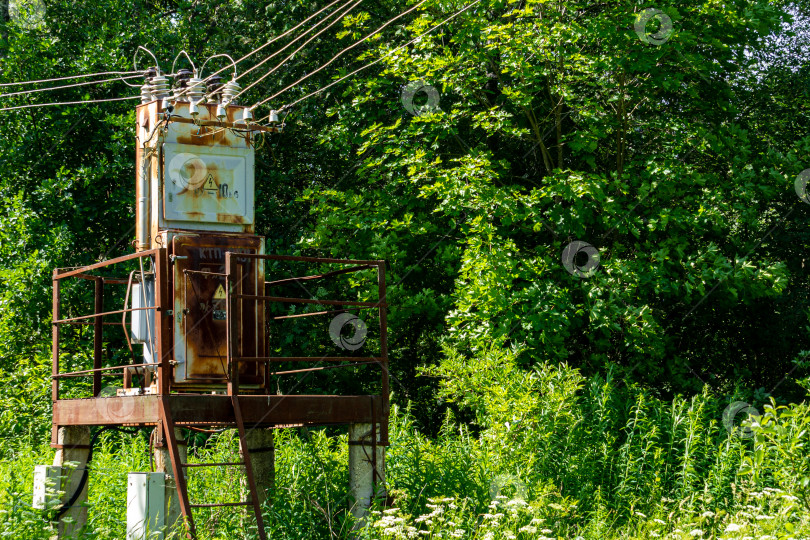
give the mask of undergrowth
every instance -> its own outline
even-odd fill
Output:
[[[350,514],[347,437],[322,430],[276,430],[276,481],[273,501],[264,508],[268,536],[275,539],[382,538],[550,539],[555,538],[810,538],[810,458],[806,449],[810,413],[807,403],[788,405],[764,403],[762,416],[749,418],[750,431],[724,429],[721,412],[728,404],[705,390],[702,394],[663,401],[640,388],[622,386],[610,377],[585,380],[574,368],[545,366],[528,371],[515,365],[514,352],[491,349],[472,371],[459,356],[424,374],[443,378],[441,397],[474,415],[473,424],[460,423],[449,408],[438,437],[428,438],[416,428],[410,410],[393,407],[387,461],[388,508],[377,501],[366,519],[357,523]],[[123,538],[125,527],[126,472],[150,469],[148,438],[113,433],[102,436],[92,464],[88,505],[90,518],[84,538]],[[25,540],[49,537],[53,532],[43,511],[31,508],[33,466],[53,460],[51,449],[28,439],[3,442],[0,470],[0,536]],[[240,500],[246,496],[240,471],[217,468],[191,472],[190,499],[200,502]],[[248,512],[228,508],[196,513],[200,538],[256,538],[254,521]],[[232,461],[238,457],[236,439],[228,432],[203,438],[191,438],[191,460]]]

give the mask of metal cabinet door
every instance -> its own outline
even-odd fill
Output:
[[[176,235],[172,242],[174,256],[175,352],[175,383],[225,383],[227,379],[227,331],[225,285],[225,253],[263,253],[263,237],[193,234]],[[259,302],[242,302],[235,314],[237,318],[234,348],[240,356],[264,356],[264,309]],[[243,294],[262,295],[264,288],[263,265],[254,259],[242,259],[238,284]],[[240,364],[240,385],[264,385],[266,369],[263,364],[253,362]]]

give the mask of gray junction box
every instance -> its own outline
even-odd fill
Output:
[[[165,473],[157,472],[131,472],[128,476],[127,503],[127,519],[126,540],[164,540],[167,526],[166,520],[168,505],[165,487]]]

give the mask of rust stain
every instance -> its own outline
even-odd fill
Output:
[[[237,215],[218,213],[217,215],[217,222],[223,223],[240,224],[244,224],[244,216]]]
[[[176,137],[176,141],[181,144],[200,146],[220,145],[231,147],[243,147],[250,145],[246,140],[235,136],[232,132],[217,125],[200,126],[189,123],[188,120],[174,122]],[[219,124],[216,114],[216,104],[205,104],[198,107],[199,112],[198,121],[203,122],[214,122]],[[237,106],[228,106],[226,110],[225,122],[232,124],[241,118],[243,107]],[[188,103],[182,102],[176,104],[176,113],[185,117],[188,113]]]
[[[194,145],[201,145],[205,143],[199,142],[203,137],[195,137],[190,134],[178,134],[176,139],[179,144]]]
[[[175,254],[188,258],[176,260],[173,287],[176,300],[182,303],[175,307],[184,312],[183,335],[175,336],[175,347],[186,351],[186,377],[191,385],[200,384],[204,381],[224,381],[227,358],[227,332],[225,316],[225,301],[217,291],[225,285],[224,277],[205,273],[224,273],[225,257],[226,252],[247,253],[257,253],[261,246],[261,238],[230,235],[184,235],[174,237],[172,245]],[[264,309],[242,306],[234,316],[238,319],[238,335],[234,337],[241,356],[260,356],[264,354]],[[264,288],[264,277],[253,260],[241,259],[247,273],[238,277],[242,294],[261,294]],[[246,384],[264,384],[264,367],[256,363],[244,363],[240,368],[240,380]],[[185,269],[204,273],[184,273]]]

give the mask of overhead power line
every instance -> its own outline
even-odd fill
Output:
[[[408,42],[390,51],[379,58],[365,65],[327,85],[302,97],[291,103],[284,105],[281,109],[287,109],[313,96],[321,93],[335,85],[376,64],[392,54],[414,43],[420,39],[481,2],[481,0],[475,0],[434,26],[427,30]],[[338,55],[315,71],[305,76],[271,96],[255,104],[250,108],[253,109],[277,97],[313,75],[331,63]],[[269,115],[257,121],[261,122],[269,118]]]
[[[259,47],[256,48],[237,60],[230,66],[226,66],[221,68],[205,78],[204,81],[206,82],[215,76],[250,57],[262,50],[276,41],[285,37],[316,17],[342,0],[333,0],[332,2],[315,13],[308,17],[292,28],[281,34],[271,39]],[[178,97],[183,95],[189,91],[192,87],[188,87],[178,94]],[[349,4],[352,0],[347,0],[345,4]],[[304,35],[309,32],[309,30],[303,34]]]
[[[0,98],[48,91],[65,89],[68,88],[98,84],[136,78],[141,77],[141,74],[137,74],[124,77],[119,77],[92,81],[88,81],[66,85],[51,87],[19,91],[10,93],[0,94]]]
[[[59,105],[73,105],[120,101],[135,99],[140,99],[140,96],[129,96],[117,98],[113,98],[90,100],[67,102],[61,102],[43,103],[23,105],[10,107],[0,108],[0,112],[5,111],[52,106]]]
[[[350,6],[332,22],[309,39],[270,70],[255,81],[243,89],[232,98],[234,100],[243,94],[279,69],[291,58],[308,44],[315,39],[321,34],[336,24],[346,16],[353,9],[364,0],[357,0]],[[278,51],[273,56],[281,52],[290,45]],[[259,67],[260,63],[253,67],[251,70]],[[271,56],[264,60],[263,63],[273,57]],[[245,72],[237,79],[249,73]]]
[[[251,106],[251,111],[277,96],[295,86],[324,69],[341,56],[350,50],[354,48],[380,32],[390,24],[415,10],[428,0],[421,0],[417,4],[389,20],[372,32],[359,40],[340,51],[324,64],[305,76],[299,79],[285,88],[281,91]]]
[[[329,14],[325,18],[314,25],[305,32],[280,49],[257,64],[248,69],[235,79],[238,80],[259,67],[291,46],[292,44],[301,39],[313,30],[326,21],[333,15]],[[355,4],[349,7],[343,14],[338,17],[338,20],[343,17],[359,3],[364,0],[359,0]],[[339,13],[341,9],[343,9],[355,0],[348,0],[344,5],[337,9],[336,13]],[[326,27],[331,27],[336,21],[335,21]]]
[[[0,83],[0,87],[12,86],[17,85],[35,84],[58,81],[84,78],[107,75],[130,75],[140,73],[139,71],[108,71],[104,72],[100,72],[91,74],[75,75],[55,78],[36,80],[18,82]]]

